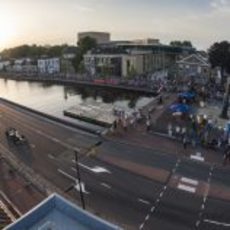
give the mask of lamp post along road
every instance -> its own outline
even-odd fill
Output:
[[[82,208],[85,210],[85,203],[83,191],[82,186],[81,180],[81,176],[78,162],[78,151],[76,150],[74,151],[75,155],[75,165],[77,174],[77,178],[79,186],[80,197],[81,199]]]

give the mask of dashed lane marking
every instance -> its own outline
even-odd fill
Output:
[[[181,162],[181,159],[178,159],[177,162],[176,162],[174,167],[171,172],[169,177],[168,178],[166,183],[160,192],[159,195],[154,204],[151,208],[149,212],[145,218],[143,222],[143,223],[140,224],[139,229],[140,230],[142,230],[144,227],[147,221],[149,220],[150,216],[151,215],[153,214],[156,208],[159,204],[167,189],[167,186],[169,182],[172,175],[175,174],[176,171],[178,167]]]
[[[72,180],[76,182],[78,180],[76,178],[72,176],[60,169],[56,170],[61,174]]]
[[[150,205],[150,202],[140,198],[139,197],[138,201],[147,205]]]
[[[139,230],[142,230],[144,226],[144,223],[142,223],[139,228]]]
[[[145,217],[145,221],[148,221],[150,217],[150,215],[148,215]]]
[[[34,149],[36,147],[35,144],[30,144],[30,147]]]
[[[56,158],[51,154],[48,154],[48,157],[53,160],[54,159]]]
[[[101,183],[102,186],[108,189],[109,189],[113,188],[109,185],[105,183]]]
[[[230,227],[230,223],[226,223],[213,220],[207,219],[202,220],[207,223],[208,223],[212,224],[226,227]]]
[[[203,214],[205,209],[205,205],[207,200],[210,187],[210,184],[213,173],[214,167],[213,165],[210,169],[208,178],[207,180],[208,184],[208,188],[205,193],[204,195],[202,204],[200,208],[198,220],[196,222],[196,228],[198,228],[201,222]],[[220,223],[221,222],[217,222],[213,221],[216,223]],[[210,219],[209,221],[211,221]],[[229,225],[230,227],[230,224]]]

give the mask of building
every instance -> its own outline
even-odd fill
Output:
[[[86,37],[90,37],[95,39],[97,43],[98,44],[102,44],[111,42],[110,41],[110,33],[104,32],[92,32],[88,31],[90,32],[84,32],[78,33],[78,41],[79,41],[84,38]]]
[[[8,230],[54,230],[114,230],[120,230],[122,229],[108,222],[103,220],[88,212],[81,209],[75,205],[57,194],[53,194],[46,199],[20,218],[15,222],[3,229]]]
[[[73,61],[76,56],[78,53],[78,48],[74,46],[69,46],[65,48],[64,48],[62,56],[60,63],[61,67],[60,68],[62,73],[63,73],[67,76],[69,74],[74,74],[75,72],[74,66],[73,65]]]
[[[60,58],[41,58],[43,59],[38,59],[37,64],[38,69],[38,73],[47,74],[51,74],[60,73]]]
[[[145,39],[140,39],[131,41],[131,44],[136,45],[160,45],[160,41],[159,39],[151,38],[147,38]]]
[[[78,51],[78,48],[74,46],[67,46],[69,47],[64,48],[62,54],[63,52],[62,57],[63,58],[66,60],[71,60],[75,58]]]
[[[162,71],[169,70],[174,67],[178,59],[182,56],[191,54],[195,52],[195,48],[182,47],[178,47],[166,45],[162,45],[158,39],[143,39],[145,40],[131,41],[113,41],[109,43],[100,44],[97,48],[88,53],[84,57],[84,62],[86,70],[92,75],[99,74],[106,71],[113,75],[127,77],[130,73],[143,74],[154,73],[158,71]]]
[[[0,60],[0,71],[6,71],[6,70],[10,65],[12,63],[8,60]]]
[[[97,75],[101,76],[105,75],[112,76],[118,76],[127,77],[131,75],[140,74],[150,71],[151,67],[151,61],[152,55],[150,51],[146,51],[134,50],[127,51],[116,49],[109,50],[109,49],[98,49],[88,52],[84,57],[84,65],[87,72],[91,75]]]
[[[194,54],[188,55],[184,57],[176,62],[177,68],[177,74],[182,77],[199,77],[208,78],[210,75],[211,71],[211,67],[206,56],[201,55],[198,53]]]

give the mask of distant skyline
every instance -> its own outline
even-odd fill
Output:
[[[77,33],[83,31],[100,31],[111,32],[111,40],[119,40],[148,38],[156,38],[160,39],[162,43],[168,44],[171,40],[190,40],[194,45],[200,49],[207,49],[214,41],[230,40],[229,22],[230,20],[230,0],[160,0],[75,0],[41,0],[37,1],[33,0],[0,0],[0,50],[11,47],[23,44],[61,44],[65,43],[72,44],[76,44],[77,38]]]

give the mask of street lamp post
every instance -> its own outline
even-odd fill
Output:
[[[75,165],[77,174],[77,178],[79,186],[80,197],[81,199],[82,208],[85,210],[85,203],[84,196],[82,188],[81,177],[79,166],[78,159],[78,151],[76,150],[74,151],[75,155]]]
[[[66,193],[73,189],[74,187],[75,189],[78,184],[77,190],[78,188],[79,190],[80,196],[82,207],[85,210],[86,209],[85,204],[84,194],[83,189],[84,191],[83,186],[81,182],[81,177],[79,165],[79,161],[78,157],[79,151],[75,149],[74,151],[75,157],[75,167],[77,174],[77,181],[76,181],[77,183],[73,185],[73,184],[65,190]],[[86,154],[88,152],[92,151],[94,148],[99,146],[103,143],[102,141],[98,141],[98,142],[94,144],[91,148],[88,148],[90,149],[83,154]]]

